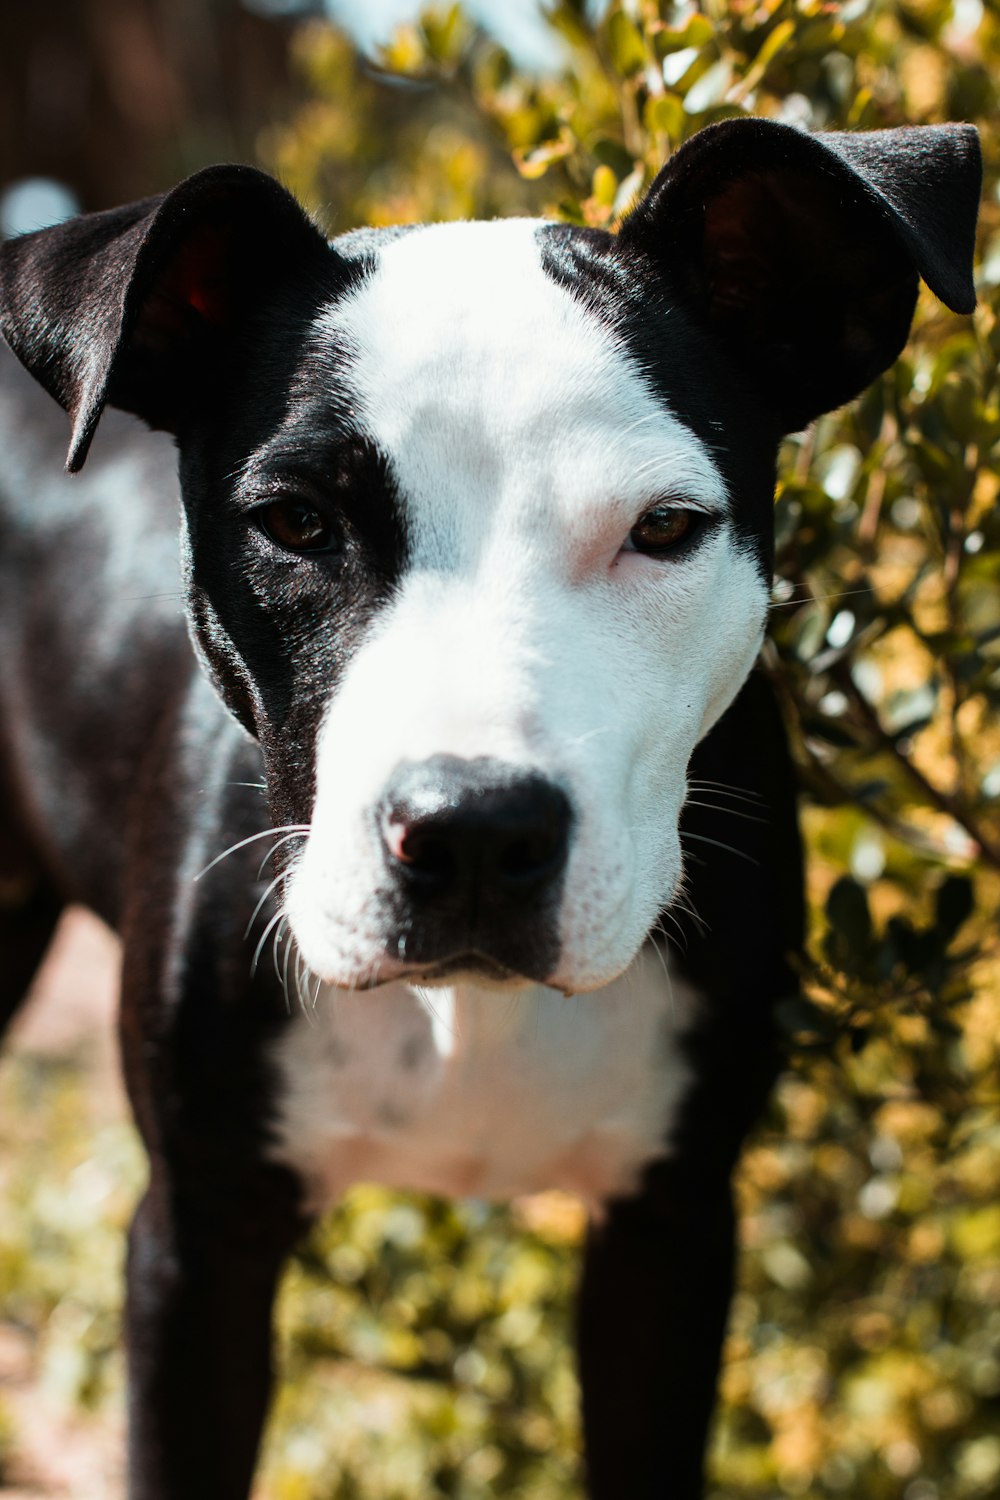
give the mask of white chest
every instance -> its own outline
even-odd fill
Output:
[[[679,1042],[698,998],[681,980],[668,976],[660,955],[647,946],[623,978],[600,991],[569,997],[540,986],[515,995],[468,986],[419,991],[402,983],[367,993],[321,989],[314,1012],[300,1015],[281,1039],[273,1059],[278,1075],[275,1158],[295,1168],[306,1180],[315,1208],[329,1202],[355,1181],[374,1181],[400,1188],[501,1199],[554,1187],[572,1191],[593,1203],[633,1186],[644,1163],[669,1149],[671,1125],[690,1077]]]

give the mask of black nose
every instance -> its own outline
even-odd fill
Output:
[[[405,763],[396,770],[380,809],[381,833],[390,870],[412,898],[442,901],[453,897],[468,908],[483,899],[519,903],[536,896],[562,873],[567,857],[572,816],[568,796],[542,775],[525,772],[489,758],[465,759],[440,754],[420,763]]]

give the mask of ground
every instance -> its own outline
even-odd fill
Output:
[[[121,1402],[115,1395],[81,1406],[76,1398],[85,1361],[73,1362],[72,1307],[60,1296],[53,1311],[67,1325],[62,1336],[41,1336],[33,1312],[52,1297],[48,1285],[33,1288],[25,1267],[26,1231],[9,1229],[26,1187],[11,1146],[26,1144],[33,1158],[52,1128],[50,1101],[70,1087],[86,1092],[88,1121],[104,1139],[128,1135],[127,1107],[119,1077],[114,1026],[116,991],[116,942],[90,915],[74,911],[66,917],[29,1001],[16,1022],[6,1045],[0,1080],[0,1205],[10,1217],[0,1229],[0,1497],[4,1500],[117,1500],[123,1495]],[[73,1208],[80,1197],[97,1205],[104,1197],[99,1167],[88,1185],[83,1164],[71,1161],[64,1207]],[[31,1095],[39,1094],[46,1107],[31,1112]],[[79,1328],[79,1344],[86,1345],[89,1329]]]

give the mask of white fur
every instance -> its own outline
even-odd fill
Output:
[[[314,334],[350,351],[347,395],[359,424],[391,458],[412,537],[413,562],[332,700],[319,739],[313,827],[289,888],[287,907],[296,943],[312,971],[342,989],[394,976],[407,954],[387,936],[380,886],[384,878],[373,813],[397,764],[439,754],[494,757],[550,777],[568,790],[577,814],[559,921],[562,954],[551,985],[569,991],[600,989],[625,971],[682,876],[677,827],[688,760],[696,743],[733,698],[759,649],[768,598],[764,581],[725,523],[689,556],[669,562],[622,550],[639,515],[664,496],[725,518],[729,497],[708,449],[652,395],[640,372],[605,327],[542,271],[533,221],[421,228],[387,246],[375,275],[322,315]]]
[[[401,1188],[501,1199],[554,1187],[577,1193],[596,1208],[609,1195],[631,1190],[644,1163],[670,1149],[670,1127],[689,1077],[676,1037],[691,1021],[695,995],[676,978],[669,985],[661,958],[647,946],[626,976],[599,993],[568,997],[537,985],[512,996],[464,985],[421,992],[397,982],[369,994],[322,989],[314,1013],[299,1018],[284,1036],[276,1056],[282,1102],[274,1156],[303,1174],[315,1210],[331,1201],[355,1180],[375,1181]]]

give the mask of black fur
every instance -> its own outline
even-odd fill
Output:
[[[796,429],[855,395],[898,356],[907,338],[920,278],[954,311],[971,312],[976,303],[971,271],[982,170],[977,135],[974,126],[940,126],[869,133],[812,135],[769,120],[729,120],[703,130],[669,161],[618,236],[619,253],[644,257],[668,280],[676,297],[739,363],[785,431]]]

